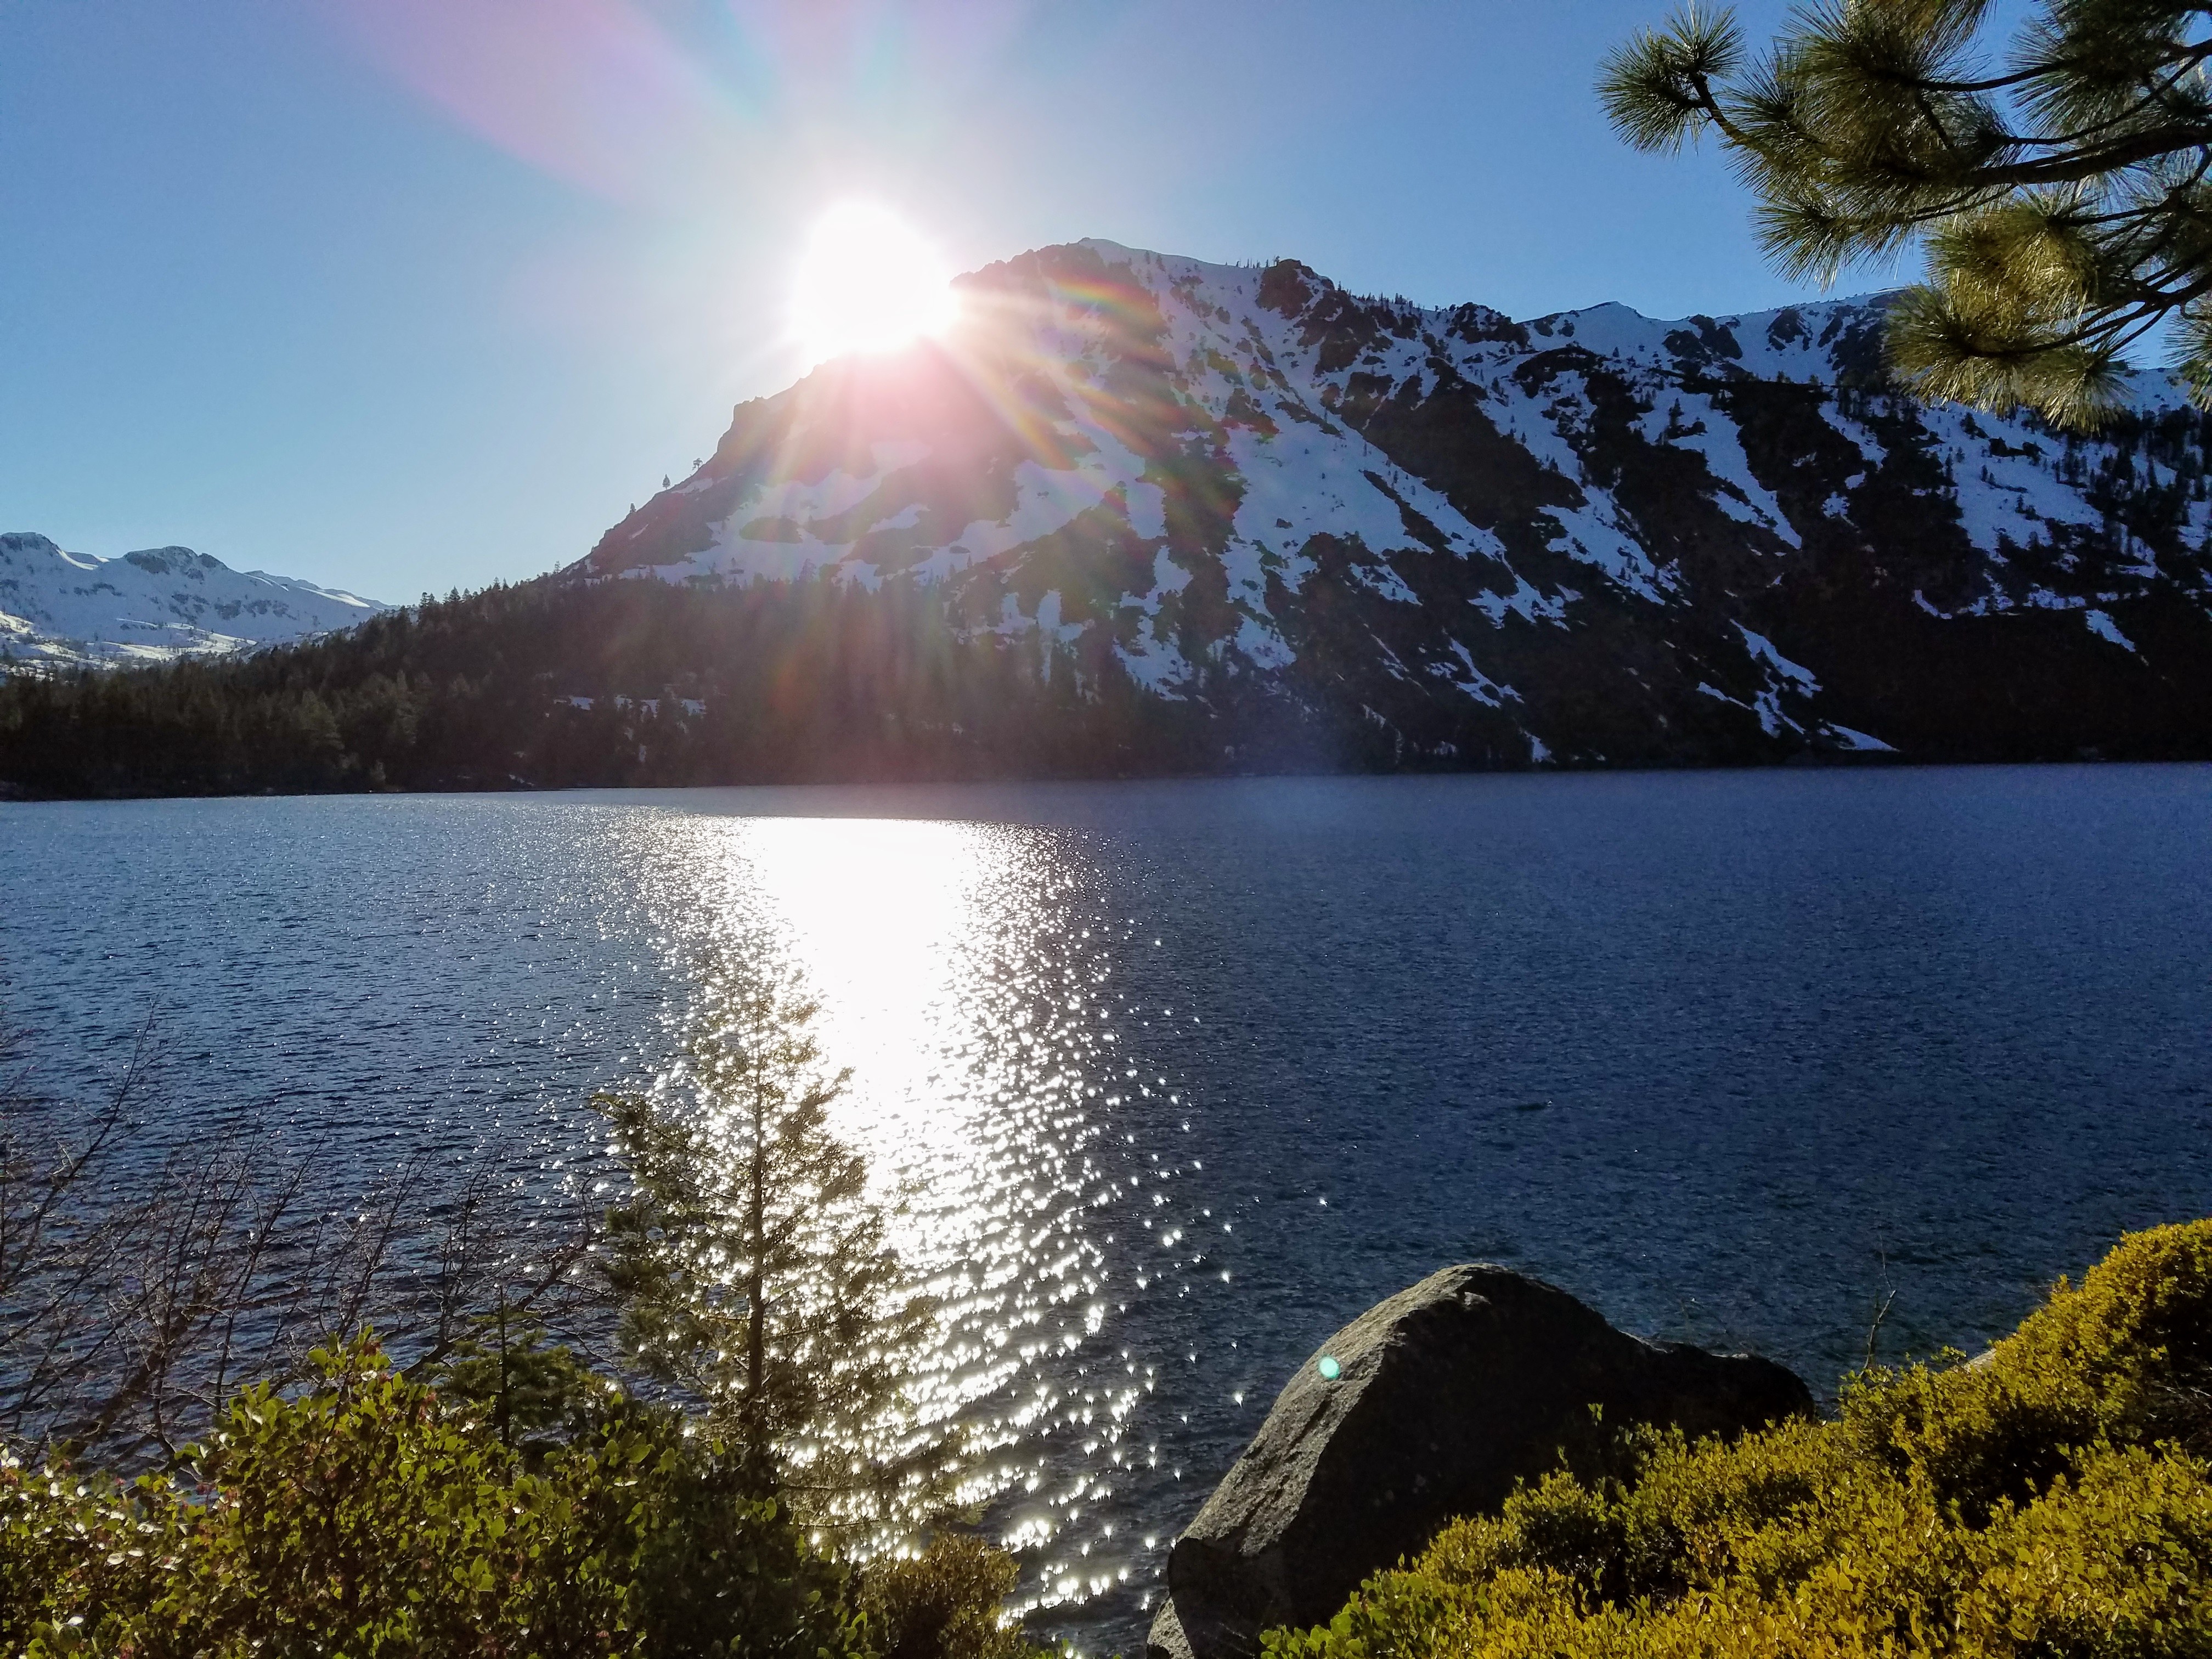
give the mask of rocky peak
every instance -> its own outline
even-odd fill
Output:
[[[1613,304],[1516,322],[1474,303],[1441,309],[1350,293],[1297,260],[1225,267],[1094,241],[1033,251],[965,277],[966,319],[950,336],[892,356],[827,363],[785,392],[741,405],[710,461],[611,529],[574,576],[652,575],[685,585],[808,581],[927,588],[948,628],[1006,641],[1095,696],[1118,684],[1173,702],[1278,703],[1368,724],[1393,755],[1441,763],[1728,759],[1925,749],[1961,697],[2019,740],[2058,742],[2115,718],[2144,733],[2179,720],[2179,650],[2208,635],[2203,422],[2168,382],[2144,376],[2132,414],[2095,442],[2069,441],[2031,421],[1920,406],[1881,374],[1881,296],[1658,322]],[[2070,687],[2106,713],[2076,720],[2057,693],[2026,709],[1996,677]]]

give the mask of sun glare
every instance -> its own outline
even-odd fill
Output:
[[[945,329],[955,318],[957,300],[949,283],[952,272],[921,234],[891,211],[871,203],[848,203],[833,208],[815,224],[803,252],[793,289],[793,331],[810,364],[852,353],[891,350]]]

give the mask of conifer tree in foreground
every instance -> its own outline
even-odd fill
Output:
[[[1760,202],[1755,216],[1763,245],[1789,274],[1831,279],[1851,258],[1893,254],[1917,238],[1927,246],[1928,280],[1904,294],[1890,313],[1887,343],[1893,366],[1922,395],[2002,410],[2025,404],[2063,426],[2090,427],[2115,410],[2131,344],[2170,325],[2177,370],[2199,406],[2212,407],[2212,7],[2145,0],[2037,0],[2000,62],[1987,39],[1988,0],[1834,0],[1802,10],[1756,63],[1730,10],[1701,9],[1692,0],[1659,29],[1641,31],[1604,60],[1598,91],[1617,132],[1639,149],[1668,151],[1714,130]]]
[[[817,1010],[791,972],[732,953],[715,959],[700,975],[696,1026],[682,1066],[653,1093],[597,1097],[634,1190],[608,1214],[615,1286],[624,1302],[623,1340],[634,1361],[702,1402],[710,1430],[733,1447],[756,1490],[787,1495],[811,1522],[846,1531],[898,1525],[926,1511],[935,1495],[931,1437],[915,1425],[908,1385],[933,1307],[906,1285],[861,1157],[830,1133],[827,1114],[849,1075],[827,1068],[811,1029]]]

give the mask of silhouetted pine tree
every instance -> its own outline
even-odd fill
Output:
[[[789,972],[730,953],[712,960],[700,975],[698,1025],[680,1069],[653,1092],[597,1097],[635,1188],[609,1214],[613,1279],[625,1306],[622,1340],[634,1361],[705,1403],[713,1431],[730,1443],[758,1489],[791,1494],[813,1521],[849,1529],[893,1522],[928,1506],[939,1451],[915,1425],[908,1384],[933,1306],[906,1285],[860,1157],[830,1133],[827,1113],[849,1074],[827,1069],[810,1027],[817,1012]]]

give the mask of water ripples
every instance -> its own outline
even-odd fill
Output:
[[[740,943],[789,962],[819,995],[824,1057],[854,1071],[832,1124],[869,1161],[903,1260],[942,1299],[923,1408],[975,1448],[966,1497],[1020,1553],[1036,1626],[1094,1650],[1136,1650],[1169,1543],[1314,1346],[1364,1306],[1450,1261],[1496,1259],[1563,1283],[1629,1329],[1775,1353],[1821,1388],[1863,1350],[1869,1303],[1897,1290],[1886,1339],[1920,1352],[2005,1329],[2049,1278],[2094,1260],[2118,1230],[2212,1208],[2212,769],[2105,769],[1376,781],[0,805],[0,1002],[54,1093],[88,1092],[153,1009],[169,1044],[166,1146],[189,1146],[236,1104],[265,1108],[295,1144],[337,1154],[368,1175],[418,1154],[530,1186],[599,1172],[593,1091],[648,1087],[681,1051],[701,953]]]
[[[735,948],[774,953],[793,965],[822,1005],[816,1032],[826,1055],[853,1070],[834,1127],[871,1162],[903,1262],[940,1306],[937,1342],[918,1393],[924,1421],[954,1425],[971,1455],[960,1496],[1028,1565],[1023,1595],[1028,1610],[1109,1598],[1141,1613],[1165,1551],[1146,1488],[1178,1480],[1177,1424],[1153,1406],[1164,1358],[1129,1330],[1145,1327],[1144,1302],[1229,1285],[1231,1271],[1188,1237],[1198,1224],[1182,1190],[1203,1164],[1161,1144],[1160,1105],[1187,1131],[1187,1101],[1167,1074],[1131,1063],[1121,1018],[1144,1018],[1115,988],[1114,953],[1137,945],[1138,920],[1104,909],[1079,836],[986,824],[886,820],[653,817],[621,832],[633,862],[656,872],[635,897],[678,984],[697,951]],[[672,1030],[690,1017],[672,1006]]]

